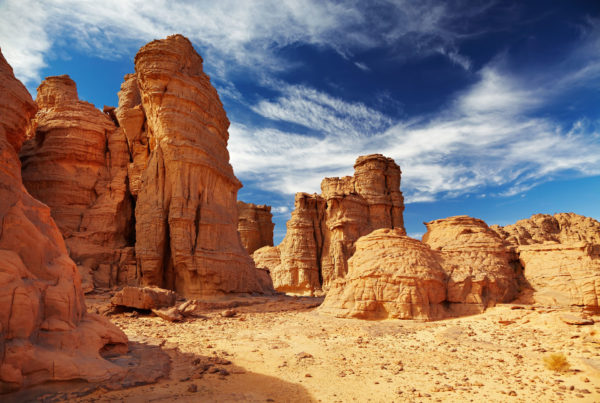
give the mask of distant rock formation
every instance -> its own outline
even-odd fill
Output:
[[[23,182],[30,194],[50,207],[52,216],[64,236],[70,255],[84,276],[91,270],[95,286],[105,287],[136,282],[136,265],[133,248],[134,238],[132,200],[127,188],[127,167],[129,163],[129,154],[124,133],[109,117],[90,104],[78,99],[76,84],[67,75],[46,78],[40,85],[36,101],[39,108],[34,120],[35,134],[24,144],[21,154]]]
[[[240,235],[242,243],[247,252],[251,254],[256,250],[265,246],[273,246],[273,233],[274,225],[272,221],[271,206],[263,205],[256,205],[251,203],[247,203],[237,200],[238,216],[238,231]]]
[[[333,280],[345,277],[348,270],[347,261],[354,253],[354,244],[358,238],[380,228],[397,228],[400,232],[404,232],[403,212],[404,208],[403,198],[400,188],[401,171],[399,167],[391,158],[387,158],[380,154],[375,154],[360,157],[356,160],[354,177],[326,178],[321,183],[322,194],[296,193],[295,208],[288,223],[286,236],[275,252],[271,249],[265,253],[260,249],[255,252],[253,256],[258,267],[263,267],[269,270],[275,287],[278,291],[303,294],[310,294],[329,289]],[[278,253],[280,257],[279,262],[274,258]],[[266,260],[261,258],[268,255]]]
[[[234,175],[229,159],[227,148],[229,122],[217,93],[202,67],[203,60],[195,51],[190,41],[181,35],[174,35],[162,40],[155,40],[141,48],[135,58],[135,74],[127,75],[119,93],[119,106],[115,111],[115,115],[126,136],[132,162],[128,166],[130,191],[137,198],[135,207],[136,237],[135,250],[142,284],[172,289],[187,297],[199,297],[232,292],[265,292],[264,272],[257,270],[241,243],[237,231],[237,215],[236,196],[241,184]]]
[[[511,302],[518,294],[520,272],[512,254],[507,248],[502,239],[481,220],[465,216],[456,216],[426,223],[427,231],[422,242],[406,237],[401,230],[379,229],[359,239],[356,244],[356,253],[349,261],[350,269],[347,278],[336,281],[326,296],[321,311],[341,317],[353,317],[367,319],[393,318],[431,320],[483,312],[488,307],[500,302]]]
[[[503,227],[495,226],[490,227],[513,248],[523,266],[525,279],[533,290],[532,301],[553,305],[575,305],[596,308],[600,307],[600,222],[590,218],[571,213],[562,213],[553,215],[537,214],[528,219],[518,221],[514,224]]]
[[[126,370],[102,358],[102,354],[113,351],[127,352],[127,339],[124,333],[107,320],[97,315],[86,313],[84,298],[76,265],[68,256],[64,240],[52,218],[48,207],[31,196],[23,186],[18,153],[25,138],[26,130],[36,112],[36,106],[24,86],[14,76],[12,70],[0,52],[0,291],[0,393],[5,393],[27,386],[53,380],[81,379],[91,381],[106,381]]]
[[[447,292],[447,300],[456,314],[470,314],[483,312],[488,307],[500,302],[510,302],[516,297],[519,291],[519,284],[518,279],[521,274],[515,257],[507,248],[502,239],[481,220],[463,215],[433,221],[426,223],[427,231],[421,240],[439,254],[442,266],[448,275]]]
[[[348,261],[349,270],[347,276],[334,282],[318,311],[340,317],[352,317],[362,319],[383,319],[390,318],[430,320],[443,318],[446,314],[442,304],[446,299],[446,273],[440,263],[439,256],[426,245],[419,241],[405,236],[404,229],[379,229],[359,239],[355,244],[356,252]]]

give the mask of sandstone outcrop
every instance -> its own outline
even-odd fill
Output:
[[[492,226],[495,231],[510,245],[518,256],[523,267],[525,279],[533,290],[533,301],[553,305],[578,305],[597,309],[600,305],[600,222],[590,218],[571,213],[560,213],[553,216],[541,214],[537,214],[532,217],[504,227]]]
[[[216,91],[203,71],[202,59],[195,51],[189,40],[180,35],[173,35],[166,39],[153,41],[141,48],[135,58],[135,74],[126,76],[119,95],[119,105],[115,112],[119,125],[123,129],[131,156],[131,162],[128,167],[130,191],[136,198],[135,213],[136,231],[135,252],[142,284],[172,289],[187,297],[197,297],[234,292],[265,292],[272,288],[263,285],[264,272],[258,271],[242,245],[237,230],[237,215],[236,196],[241,184],[234,175],[227,148],[229,122]]]
[[[36,102],[39,108],[34,120],[35,130],[33,135],[23,146],[21,153],[23,182],[30,194],[50,207],[52,216],[63,234],[71,257],[77,263],[84,279],[91,270],[95,286],[106,287],[118,284],[133,284],[136,280],[136,269],[133,247],[132,203],[127,188],[127,167],[129,163],[129,154],[124,133],[109,117],[89,103],[79,100],[76,85],[67,75],[46,78],[39,86]]]
[[[123,332],[100,316],[87,313],[76,264],[69,258],[61,233],[51,217],[49,208],[32,197],[23,186],[18,153],[24,140],[27,128],[36,111],[36,106],[25,88],[14,76],[11,68],[0,53],[0,292],[0,393],[10,392],[21,387],[53,380],[81,379],[91,381],[104,381],[121,374],[126,370],[102,358],[102,354],[111,351],[127,351],[127,339]]]
[[[272,221],[271,207],[266,205],[256,205],[251,203],[247,203],[237,200],[238,216],[238,229],[243,245],[248,253],[251,254],[258,249],[265,246],[273,246],[273,233],[274,225]]]
[[[341,317],[351,317],[365,319],[381,319],[392,318],[430,320],[445,317],[445,311],[442,304],[446,299],[446,274],[440,263],[439,255],[422,242],[405,236],[404,229],[379,229],[359,239],[355,244],[356,252],[348,261],[349,270],[345,278],[334,281],[319,311]]]
[[[518,279],[521,274],[514,254],[510,253],[502,239],[481,220],[467,216],[455,216],[426,223],[427,231],[421,240],[439,254],[441,263],[448,275],[447,292],[447,301],[452,304],[452,308],[463,314],[479,313],[498,302],[510,302],[517,296],[519,289]]]
[[[401,172],[399,166],[391,159],[378,154],[358,157],[354,166],[355,171],[354,175],[341,178],[325,178],[321,184],[322,195],[302,193],[296,194],[294,211],[287,225],[287,233],[281,244],[277,246],[280,257],[279,263],[272,258],[278,253],[268,250],[269,259],[263,260],[256,258],[257,266],[266,268],[270,271],[274,286],[278,291],[305,294],[328,290],[333,280],[344,277],[348,270],[347,261],[354,253],[354,244],[358,238],[381,228],[393,228],[404,233],[403,213],[404,205],[400,186]],[[255,256],[260,256],[264,253],[260,249],[255,252]]]

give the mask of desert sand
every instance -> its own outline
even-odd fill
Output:
[[[125,332],[131,343],[158,347],[171,358],[171,373],[156,383],[120,390],[108,390],[102,387],[83,397],[58,393],[53,396],[59,400],[85,402],[166,402],[170,401],[201,402],[417,402],[421,401],[558,402],[567,401],[592,402],[600,400],[600,325],[567,325],[560,317],[570,314],[581,316],[582,312],[535,305],[501,304],[478,315],[431,322],[404,320],[370,321],[334,318],[320,314],[316,308],[321,298],[279,296],[270,297],[239,298],[216,304],[201,317],[174,324],[154,316],[128,312],[111,315],[111,321]],[[564,353],[571,367],[568,372],[556,372],[545,368],[543,358],[551,353]],[[109,293],[96,292],[88,296],[88,309],[94,311],[107,305]],[[592,320],[600,321],[600,316],[588,315]]]

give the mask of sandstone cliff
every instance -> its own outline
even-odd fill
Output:
[[[466,216],[455,216],[426,223],[427,231],[423,237],[423,242],[428,245],[439,254],[442,266],[448,275],[447,292],[447,302],[454,304],[452,308],[463,314],[479,313],[498,302],[508,302],[513,300],[519,292],[518,278],[521,274],[514,254],[510,253],[502,239],[481,220]]]
[[[325,178],[321,184],[322,195],[298,193],[295,199],[295,208],[287,225],[287,233],[281,244],[277,246],[280,257],[279,263],[273,259],[274,254],[270,252],[268,262],[256,257],[260,249],[254,255],[258,267],[264,267],[270,270],[275,288],[279,291],[306,294],[328,289],[333,280],[344,277],[348,271],[347,260],[354,254],[354,244],[358,238],[380,228],[395,228],[404,233],[403,213],[404,207],[402,194],[400,190],[400,169],[394,161],[379,154],[359,157],[354,166],[355,172],[352,177],[334,178]]]
[[[110,350],[127,351],[127,338],[118,328],[99,316],[86,313],[82,289],[76,265],[69,257],[61,234],[50,214],[49,208],[29,195],[22,183],[18,153],[25,138],[25,132],[36,111],[36,106],[25,88],[14,76],[11,68],[0,54],[0,201],[0,308],[0,394],[25,386],[53,380],[81,379],[91,381],[103,381],[122,373],[123,369],[103,359],[101,354]]]
[[[271,207],[266,205],[256,205],[251,203],[247,203],[237,200],[238,216],[238,231],[240,235],[242,243],[248,253],[251,254],[256,250],[265,246],[273,246],[273,233],[274,225],[272,221]]]
[[[541,214],[537,214],[532,217],[504,227],[492,226],[494,230],[512,246],[524,269],[524,275],[533,291],[533,301],[554,305],[576,305],[596,308],[600,306],[600,222],[590,218],[571,213],[560,213],[553,216]]]
[[[109,117],[90,104],[78,99],[76,84],[67,76],[47,77],[40,85],[36,101],[39,110],[35,117],[35,133],[24,145],[21,153],[23,181],[30,194],[50,207],[52,216],[63,234],[71,257],[77,264],[83,275],[91,270],[95,286],[106,287],[118,284],[136,283],[136,269],[133,247],[134,238],[131,199],[127,187],[127,167],[129,163],[129,154],[124,133]]]
[[[202,59],[195,51],[190,41],[180,35],[174,35],[162,40],[156,40],[142,47],[135,57],[135,74],[126,76],[119,95],[119,106],[114,113],[123,129],[131,155],[131,162],[128,167],[130,192],[136,197],[135,215],[136,231],[135,251],[142,284],[173,289],[188,297],[197,297],[233,292],[266,292],[271,287],[265,286],[263,272],[257,270],[241,243],[237,231],[237,215],[236,196],[241,184],[234,175],[230,164],[227,148],[229,122],[216,91],[203,71]]]

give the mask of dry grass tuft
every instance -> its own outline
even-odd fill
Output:
[[[543,358],[546,368],[554,371],[561,372],[565,372],[570,369],[570,365],[567,360],[566,356],[562,353],[553,353],[548,355]]]

